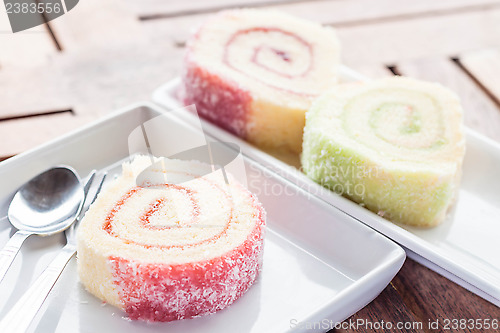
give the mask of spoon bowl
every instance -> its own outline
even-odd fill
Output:
[[[71,218],[76,216],[83,201],[84,195],[82,187],[79,178],[72,169],[65,167],[55,167],[35,177],[19,189],[9,206],[8,217],[12,225],[18,229],[30,232],[39,235],[48,235],[59,232],[70,226],[72,222]]]
[[[50,169],[33,178],[21,187],[15,195],[8,209],[8,217],[12,225],[19,230],[11,238],[0,252],[0,283],[18,252],[25,239],[34,234],[44,236],[50,235],[65,230],[74,222],[82,207],[85,195],[80,179],[73,169],[65,166],[59,166]]]

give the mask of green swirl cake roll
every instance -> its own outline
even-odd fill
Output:
[[[443,220],[457,193],[461,176],[461,168],[465,152],[465,143],[463,125],[463,112],[458,97],[448,89],[438,84],[400,77],[392,77],[370,82],[340,86],[322,95],[312,106],[306,115],[306,125],[304,130],[303,153],[301,157],[304,172],[316,182],[343,195],[394,222],[425,227],[435,226]]]

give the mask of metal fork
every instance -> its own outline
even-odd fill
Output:
[[[91,200],[88,195],[96,173],[94,169],[89,176],[84,188],[85,196],[85,202],[82,211],[76,220],[65,232],[67,243],[61,250],[57,256],[47,267],[0,322],[0,332],[19,333],[24,332],[28,329],[31,323],[38,312],[67,264],[76,252],[76,228],[82,218],[101,190],[106,174],[104,173],[95,194]]]

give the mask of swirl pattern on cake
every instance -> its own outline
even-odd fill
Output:
[[[465,147],[463,128],[463,112],[458,97],[452,92],[439,84],[424,82],[402,77],[394,77],[365,83],[346,85],[325,94],[318,99],[307,114],[302,159],[303,171],[315,181],[364,205],[371,210],[393,221],[418,226],[434,226],[443,220],[458,190]]]
[[[229,175],[229,184],[225,183],[221,171],[206,174],[207,165],[191,161],[165,160],[164,169],[152,170],[162,177],[151,177],[156,181],[143,183],[139,186],[135,183],[137,175],[151,164],[149,158],[140,156],[123,165],[123,174],[104,189],[86,214],[78,230],[78,269],[81,282],[95,296],[127,312],[129,318],[150,321],[168,321],[193,317],[213,313],[224,308],[235,301],[254,283],[262,264],[263,238],[265,226],[265,212],[255,196]],[[167,177],[167,182],[158,182],[163,176]]]
[[[188,43],[185,61],[185,71],[183,75],[185,102],[189,104],[195,104],[199,114],[218,125],[247,140],[261,147],[297,153],[301,151],[304,116],[313,99],[336,83],[339,60],[339,45],[334,30],[315,23],[293,17],[283,13],[267,10],[244,9],[221,12],[210,19],[201,26]]]

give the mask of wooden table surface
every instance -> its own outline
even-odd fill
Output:
[[[179,75],[185,41],[193,27],[217,10],[241,6],[270,7],[336,27],[342,46],[342,57],[345,64],[368,76],[375,77],[399,74],[442,83],[460,94],[465,111],[466,126],[500,142],[500,0],[332,0],[192,0],[188,1],[160,0],[84,0],[67,14],[45,25],[15,34],[10,33],[6,12],[0,9],[0,159],[8,158],[102,116],[111,111],[134,102],[150,99],[151,92],[161,84]],[[354,321],[423,323],[422,328],[400,330],[410,332],[433,332],[426,323],[441,319],[491,319],[500,317],[499,308],[408,258],[401,271],[375,300],[348,320]],[[357,331],[383,331],[366,328]],[[341,331],[354,331],[352,327]]]

